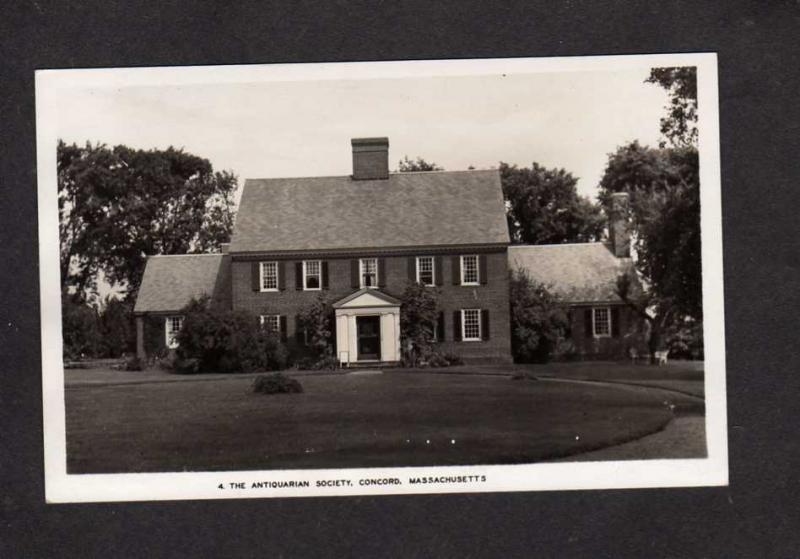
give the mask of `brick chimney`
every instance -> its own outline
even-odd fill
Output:
[[[389,142],[387,137],[380,137],[378,138],[355,138],[351,140],[353,163],[353,169],[352,178],[355,180],[365,180],[388,179],[389,174],[388,157],[388,152]]]
[[[630,242],[629,219],[628,215],[629,195],[625,191],[611,194],[611,202],[608,215],[609,242],[611,250],[616,257],[621,258],[626,258],[630,257]]]

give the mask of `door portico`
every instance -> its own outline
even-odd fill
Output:
[[[337,357],[342,365],[359,362],[396,362],[400,360],[400,301],[376,289],[363,288],[333,304],[336,320],[336,335]]]

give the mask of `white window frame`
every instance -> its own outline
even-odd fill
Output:
[[[259,323],[262,328],[278,335],[282,335],[281,328],[281,322],[279,314],[267,314],[265,315],[259,315]],[[275,328],[273,329],[268,328],[267,321],[274,319],[275,323]]]
[[[612,315],[610,307],[592,307],[592,329],[593,337],[598,338],[604,338],[612,336]],[[606,313],[608,330],[607,333],[597,333],[597,316],[596,312],[603,309]]]
[[[359,258],[359,266],[360,288],[366,288],[377,289],[380,281],[379,277],[379,273],[378,258],[372,257],[374,258]],[[364,269],[365,269],[364,263],[369,260],[374,261],[375,265],[374,273],[375,277],[374,285],[365,285],[365,273]]]
[[[416,256],[416,281],[421,284],[427,287],[432,287],[436,285],[435,268],[435,258],[432,256]],[[421,279],[421,272],[420,261],[423,259],[430,260],[431,270],[431,283],[423,283]]]
[[[480,259],[478,255],[461,255],[460,257],[461,285],[466,286],[476,286],[480,285]],[[465,259],[474,257],[475,261],[475,272],[476,280],[473,282],[469,282],[465,281],[465,273],[466,269],[465,264]]]
[[[467,342],[478,341],[482,341],[482,310],[473,308],[471,309],[461,309],[461,340]],[[477,337],[467,337],[466,326],[466,317],[468,312],[473,312],[477,313]]]
[[[279,291],[280,280],[279,276],[280,272],[280,268],[277,261],[264,261],[260,262],[259,271],[259,286],[261,292],[275,292]],[[267,265],[273,265],[275,269],[275,288],[266,288],[264,285],[265,273],[265,269]]]
[[[303,280],[303,290],[310,291],[318,291],[322,289],[322,260],[310,260],[306,261],[304,260],[302,264]],[[318,279],[318,287],[308,287],[307,280],[309,276],[307,269],[309,263],[316,263],[318,267],[318,270],[316,275]]]
[[[165,341],[167,349],[176,349],[179,345],[177,338],[177,334],[182,327],[184,317],[181,315],[174,315],[165,317]],[[178,328],[174,331],[172,327],[173,321],[178,321]]]

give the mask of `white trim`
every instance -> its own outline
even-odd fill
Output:
[[[277,261],[260,261],[259,264],[259,292],[275,292],[279,291],[280,281],[280,268]],[[266,264],[275,264],[275,288],[264,288],[264,270]]]
[[[318,291],[322,290],[322,260],[303,260],[302,263],[302,286],[304,291]],[[307,263],[311,262],[316,262],[318,265],[318,271],[317,275],[319,284],[319,287],[315,288],[311,288],[307,287]]]
[[[475,254],[471,254],[469,255],[461,255],[460,260],[461,286],[480,286],[480,259],[479,255]],[[476,275],[477,280],[474,282],[466,282],[464,278],[465,278],[465,271],[464,258],[470,258],[475,257]]]
[[[359,284],[360,288],[377,289],[379,285],[380,281],[379,274],[379,266],[378,257],[366,257],[362,258],[359,258]],[[369,286],[365,285],[364,280],[364,260],[374,260],[375,264],[375,284]]]
[[[481,341],[483,340],[482,335],[483,335],[482,330],[482,309],[471,308],[469,309],[461,309],[461,340],[465,342],[470,342]],[[478,337],[475,338],[473,337],[468,338],[466,335],[466,319],[465,321],[467,311],[473,311],[477,312],[478,318]]]
[[[164,327],[165,335],[165,344],[168,349],[176,349],[179,345],[176,338],[177,334],[182,327],[184,318],[182,315],[170,315],[165,317],[165,323]],[[173,320],[177,320],[179,324],[178,329],[173,333],[171,326]]]
[[[426,287],[433,287],[436,285],[435,256],[429,255],[427,256],[419,256],[415,257],[416,275],[416,281]],[[431,283],[429,284],[423,283],[420,278],[420,259],[423,258],[430,259],[431,263]]]
[[[598,338],[607,338],[612,337],[613,328],[612,321],[612,317],[611,308],[607,306],[602,307],[592,307],[592,331],[593,337]],[[596,330],[596,316],[595,314],[597,310],[605,310],[607,314],[608,329],[608,333],[602,334],[598,334]]]

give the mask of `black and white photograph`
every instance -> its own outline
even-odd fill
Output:
[[[230,66],[43,70],[36,77],[45,473],[48,502],[284,497],[726,485],[728,480],[717,79],[715,54],[691,54]]]

